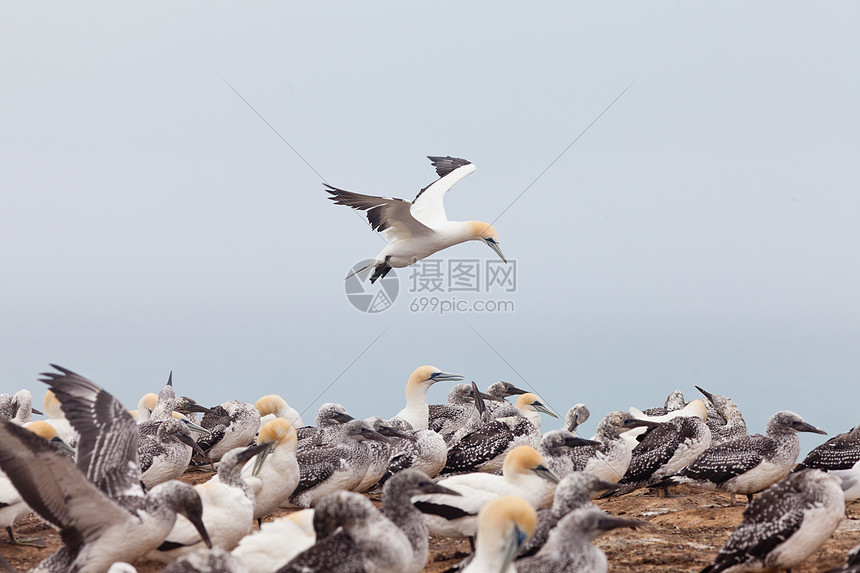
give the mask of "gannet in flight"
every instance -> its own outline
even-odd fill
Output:
[[[345,205],[365,212],[373,230],[386,232],[386,237],[390,242],[375,258],[372,263],[361,269],[356,274],[373,267],[374,271],[370,279],[371,283],[384,276],[393,268],[405,267],[448,247],[472,240],[483,241],[498,254],[503,261],[507,262],[500,248],[498,232],[489,224],[477,221],[448,221],[443,202],[445,193],[456,183],[476,169],[468,160],[449,157],[428,156],[439,175],[438,179],[420,191],[412,202],[401,199],[364,195],[347,191],[325,184],[327,192],[333,196],[328,198],[339,205]]]

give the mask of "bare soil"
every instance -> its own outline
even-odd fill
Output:
[[[635,530],[624,529],[611,532],[595,542],[607,554],[611,571],[620,573],[675,572],[697,572],[710,563],[733,529],[741,520],[744,507],[739,496],[735,506],[728,494],[702,491],[681,486],[673,490],[673,498],[658,497],[642,490],[624,496],[597,501],[602,509],[614,515],[642,520],[647,523]],[[849,550],[860,542],[860,500],[848,505],[849,518],[843,520],[834,536],[803,565],[794,569],[792,573],[817,573],[841,566]],[[5,533],[0,533],[0,553],[16,568],[25,571],[56,550],[61,544],[58,534],[33,515],[16,526],[16,537],[43,537],[47,545],[43,549],[8,544]],[[438,573],[455,564],[470,552],[468,540],[431,537],[427,572]],[[160,572],[162,565],[153,561],[140,560],[134,563],[140,573]],[[207,480],[211,474],[199,471],[190,471],[183,476],[183,480],[193,484]],[[290,512],[285,510],[267,518],[272,519]],[[378,494],[369,496],[378,502]]]

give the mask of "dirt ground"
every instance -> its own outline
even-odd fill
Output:
[[[710,563],[733,529],[740,522],[744,507],[739,496],[737,505],[733,505],[728,494],[707,492],[685,487],[673,489],[674,497],[662,498],[641,490],[628,495],[599,501],[601,508],[614,515],[643,520],[647,524],[635,530],[626,529],[613,531],[595,542],[608,556],[611,571],[620,573],[675,572],[697,572]],[[793,573],[816,573],[826,571],[842,564],[849,550],[860,542],[860,500],[848,505],[849,518],[844,520],[832,538],[802,566],[792,569]],[[60,544],[59,536],[35,517],[30,516],[16,527],[16,535],[24,537],[44,537],[47,547],[43,549],[9,545],[4,533],[0,533],[0,553],[14,566],[23,572],[57,549]],[[440,573],[459,561],[470,551],[468,541],[431,537],[431,552],[425,572]],[[133,563],[141,573],[158,572],[162,564],[144,560]],[[199,471],[186,473],[182,480],[192,483],[204,482],[210,475]],[[284,511],[266,519],[288,514]],[[378,502],[378,495],[370,497]]]

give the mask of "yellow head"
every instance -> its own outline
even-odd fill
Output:
[[[491,224],[477,221],[471,221],[467,223],[471,240],[478,240],[487,244],[505,262],[507,262],[500,248],[500,241],[498,233]]]
[[[51,440],[58,436],[55,428],[46,422],[42,421],[36,421],[26,425],[26,429],[46,440],[50,441]]]
[[[266,442],[273,442],[280,446],[286,444],[292,443],[294,449],[297,444],[297,437],[296,432],[289,421],[282,418],[276,418],[265,423],[258,433],[257,442],[259,444]]]
[[[158,395],[154,393],[146,393],[141,399],[138,405],[138,412],[145,409],[150,412],[154,409],[157,403],[158,399]]]
[[[497,552],[501,541],[506,563],[503,570],[507,570],[507,566],[516,554],[518,547],[533,535],[536,529],[538,520],[536,510],[527,502],[518,496],[511,495],[500,497],[486,504],[481,510],[478,516],[477,541],[476,551],[481,552],[485,549]]]
[[[64,416],[59,399],[58,399],[51,389],[47,391],[43,400],[43,405],[44,413],[51,418],[63,418]]]
[[[684,409],[688,411],[690,416],[695,416],[699,418],[705,422],[707,418],[707,409],[705,405],[703,400],[697,399],[690,402]]]
[[[256,401],[255,405],[261,416],[272,414],[276,414],[282,406],[286,404],[285,400],[276,394],[270,394],[262,397]]]

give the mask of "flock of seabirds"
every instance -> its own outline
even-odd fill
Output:
[[[541,432],[541,415],[558,416],[536,395],[499,381],[482,392],[475,383],[454,385],[445,404],[427,404],[427,389],[439,382],[459,382],[464,378],[427,365],[417,368],[407,380],[405,407],[393,418],[354,419],[340,403],[323,404],[312,427],[279,395],[264,396],[254,404],[233,400],[208,408],[185,396],[176,396],[171,377],[158,394],[146,394],[130,412],[104,388],[60,365],[40,378],[49,388],[43,400],[44,420],[33,421],[32,393],[0,394],[0,524],[13,544],[38,544],[44,540],[15,537],[15,522],[32,512],[59,532],[63,546],[32,569],[39,572],[124,573],[136,571],[130,563],[142,558],[165,562],[164,572],[333,573],[418,573],[427,565],[430,535],[471,539],[474,553],[452,569],[468,573],[597,573],[609,570],[606,555],[591,542],[607,530],[638,527],[645,522],[615,517],[600,510],[592,500],[650,487],[657,495],[680,483],[747,496],[743,519],[704,573],[789,569],[805,561],[832,535],[846,514],[846,502],[860,498],[860,425],[817,446],[799,465],[799,432],[825,433],[789,410],[777,412],[768,421],[765,434],[749,434],[741,411],[731,399],[699,389],[704,397],[687,403],[679,390],[671,393],[661,408],[608,412],[591,438],[579,437],[576,429],[591,415],[584,404],[573,405],[564,416],[564,429]],[[476,169],[469,161],[451,157],[429,157],[439,177],[411,201],[357,194],[326,185],[332,201],[364,212],[374,231],[385,231],[390,242],[365,269],[373,283],[395,267],[404,267],[445,248],[471,240],[483,241],[504,260],[496,230],[487,223],[448,221],[442,201],[447,190]],[[209,480],[194,487],[177,479],[191,466],[218,468]],[[860,545],[837,571],[860,573]],[[381,490],[381,510],[363,494]],[[296,511],[269,521],[261,520],[283,509]],[[14,570],[0,555],[0,568]]]
[[[57,366],[40,379],[50,387],[43,401],[45,420],[33,421],[32,393],[0,394],[0,524],[8,533],[10,543],[40,543],[39,539],[16,538],[15,522],[32,511],[58,531],[64,545],[32,570],[47,572],[134,572],[131,562],[144,557],[166,563],[165,572],[421,572],[427,564],[430,535],[472,538],[475,552],[452,570],[475,573],[607,572],[607,557],[590,542],[606,531],[645,523],[603,513],[592,500],[650,487],[656,495],[679,483],[746,496],[749,500],[741,522],[705,572],[778,570],[801,564],[830,537],[846,514],[845,502],[860,498],[860,425],[817,446],[799,465],[799,432],[825,433],[789,410],[777,412],[768,421],[765,434],[748,434],[742,413],[731,399],[699,389],[704,397],[687,403],[680,391],[671,392],[663,407],[606,413],[589,440],[578,435],[576,428],[590,417],[586,405],[576,404],[565,413],[563,429],[541,432],[541,415],[557,416],[538,396],[503,381],[481,391],[474,383],[453,385],[445,404],[428,404],[427,389],[441,381],[459,382],[463,378],[426,365],[415,370],[406,382],[406,406],[393,418],[354,419],[340,403],[323,404],[312,427],[279,395],[266,395],[253,404],[232,400],[207,409],[186,396],[176,396],[171,377],[158,394],[144,394],[136,410],[128,411],[108,391],[68,369]],[[177,479],[192,466],[217,466],[210,480],[193,487]],[[860,572],[860,545],[837,572]],[[381,510],[362,494],[381,489]],[[284,508],[298,510],[263,524],[262,519]]]

